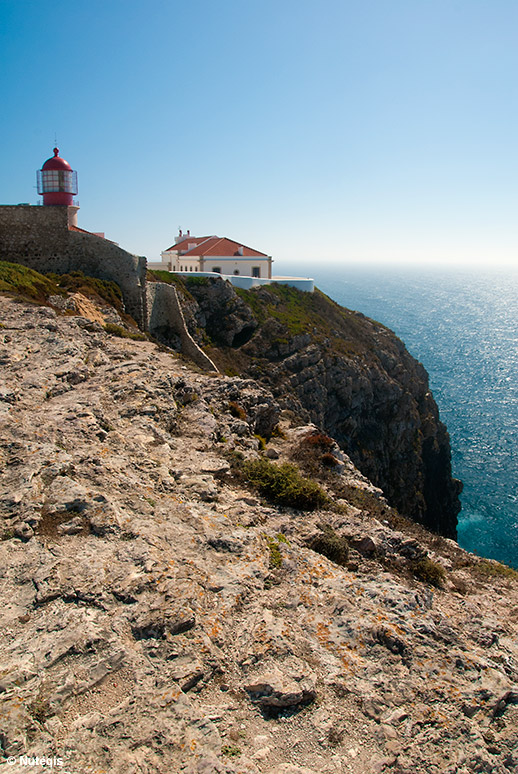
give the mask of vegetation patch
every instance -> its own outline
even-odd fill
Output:
[[[307,473],[314,476],[318,476],[321,472],[322,466],[329,469],[335,468],[340,464],[339,460],[335,457],[332,451],[336,446],[335,441],[327,435],[321,432],[312,432],[303,437],[299,442],[292,454],[292,458],[302,465]]]
[[[175,273],[164,270],[149,270],[148,268],[146,277],[148,282],[160,282],[171,285],[174,285],[178,293],[180,300],[184,299],[188,304],[194,302],[194,299],[188,289],[185,277]],[[201,328],[199,332],[203,337],[205,334],[205,329]]]
[[[349,558],[349,546],[347,538],[338,534],[329,524],[319,526],[320,532],[310,538],[307,542],[309,548],[322,555],[339,565],[346,565]]]
[[[124,311],[121,288],[114,282],[87,276],[82,271],[75,271],[68,274],[61,275],[50,273],[46,275],[59,289],[57,292],[65,290],[68,292],[76,292],[89,297],[96,297],[104,301],[122,314]]]
[[[208,285],[210,281],[209,277],[195,275],[191,276],[184,274],[180,274],[164,270],[153,270],[147,269],[147,279],[151,282],[162,282],[168,284],[174,284],[185,292],[187,289],[187,285],[196,286],[194,285],[203,286]]]
[[[151,282],[162,282],[167,284],[184,285],[182,278],[178,275],[168,271],[164,270],[151,270],[147,269],[147,280]]]
[[[308,293],[289,286],[274,283],[265,287],[254,288],[249,290],[235,288],[235,292],[250,308],[260,326],[270,319],[275,319],[284,326],[288,335],[292,336],[310,332],[315,340],[328,341],[336,352],[348,356],[363,356],[367,351],[371,352],[375,350],[375,342],[365,324],[366,318],[342,307],[316,288],[314,293]],[[375,323],[376,327],[383,328],[379,324]]]
[[[185,276],[183,279],[187,286],[191,285],[192,286],[207,286],[210,281],[210,277],[198,276]]]
[[[65,292],[59,288],[54,280],[20,264],[0,261],[0,292],[2,292],[24,297],[35,301],[39,303],[46,303],[49,295],[65,295]]]
[[[275,539],[271,537],[266,536],[269,552],[269,564],[272,569],[279,569],[282,564],[282,554],[279,547],[279,542]]]
[[[221,749],[222,754],[228,757],[239,757],[242,753],[240,748],[234,745],[224,745]]]
[[[27,705],[27,709],[32,718],[40,724],[42,724],[54,714],[52,711],[49,700],[40,693],[31,703]]]
[[[315,448],[323,452],[328,452],[334,448],[335,444],[334,440],[326,434],[319,432],[315,432],[304,436],[300,443],[301,447]]]
[[[260,451],[264,451],[266,448],[267,442],[266,438],[265,438],[259,434],[254,434],[254,438],[256,438],[258,442],[259,446],[258,447]]]
[[[280,545],[281,543],[289,546],[289,542],[283,533],[278,533],[274,538],[268,535],[264,535],[268,545],[269,553],[269,563],[270,569],[275,570],[280,569],[282,565],[282,553],[280,549]]]
[[[363,488],[353,486],[349,484],[341,484],[337,489],[336,494],[347,501],[348,503],[361,510],[368,511],[370,515],[381,520],[389,520],[394,529],[398,528],[404,531],[410,523],[409,520],[399,516],[397,510],[388,505],[384,499],[375,493]]]
[[[413,573],[416,578],[439,588],[441,587],[446,576],[444,568],[440,565],[433,561],[429,557],[425,557],[411,562],[410,565]]]
[[[303,510],[312,510],[328,505],[330,501],[329,497],[317,483],[302,476],[296,466],[288,463],[277,465],[263,458],[245,461],[242,469],[246,479],[262,494],[273,503]]]
[[[108,323],[103,326],[105,331],[110,334],[122,338],[126,338],[139,341],[144,340],[148,340],[145,334],[135,331],[130,331],[116,324],[112,323]]]
[[[518,580],[518,571],[504,564],[493,560],[484,559],[472,566],[472,570],[480,576],[488,578],[497,578],[495,577],[505,578],[511,580]]]
[[[51,540],[57,540],[63,537],[63,533],[60,530],[61,525],[68,523],[73,519],[79,517],[81,521],[74,533],[75,534],[89,535],[90,531],[90,526],[88,521],[83,514],[84,507],[79,504],[76,506],[71,506],[65,511],[54,511],[48,510],[44,505],[41,511],[41,517],[34,529],[35,534],[39,535]]]
[[[30,300],[40,304],[47,304],[50,296],[65,296],[69,293],[80,293],[85,296],[104,302],[114,308],[127,319],[132,320],[129,316],[125,315],[121,289],[115,282],[95,278],[84,275],[82,271],[77,271],[61,275],[50,273],[44,275],[23,265],[4,261],[0,261],[0,291],[12,295]]]
[[[235,401],[230,401],[228,404],[228,410],[232,416],[241,420],[246,421],[247,417],[246,412],[242,406]]]

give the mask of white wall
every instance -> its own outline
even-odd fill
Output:
[[[235,256],[209,256],[203,258],[203,264],[200,270],[205,271],[212,272],[214,267],[221,267],[221,274],[232,275],[238,270],[239,275],[252,276],[254,266],[260,268],[260,278],[267,278],[271,276],[271,259],[259,257],[248,257],[238,258]]]
[[[171,271],[205,271],[212,272],[214,267],[219,267],[222,274],[232,275],[237,271],[239,275],[252,276],[254,267],[259,267],[261,278],[271,278],[271,271],[272,259],[268,257],[247,257],[239,258],[235,256],[210,256],[201,258],[201,266],[199,257],[177,256],[174,251],[165,251],[161,253],[162,263],[161,268]],[[158,268],[157,264],[149,268]]]
[[[198,271],[200,267],[200,263],[198,259],[190,258],[189,259],[182,256],[179,256],[176,261],[176,269],[173,265],[173,271]]]
[[[242,275],[227,275],[205,271],[200,272],[196,272],[196,276],[215,277],[220,277],[224,280],[230,281],[232,285],[245,289],[248,289],[262,285],[277,284],[285,284],[306,292],[314,292],[314,281],[312,278],[290,277],[258,278]],[[186,277],[190,276],[190,272],[174,272]]]

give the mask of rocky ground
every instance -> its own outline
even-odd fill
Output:
[[[305,512],[266,503],[238,473],[243,458],[267,457],[277,462],[293,457],[316,428],[299,426],[294,416],[280,412],[271,394],[251,380],[198,373],[172,353],[150,342],[117,338],[104,331],[102,309],[77,298],[68,314],[0,297],[0,455],[3,477],[0,493],[1,638],[0,645],[0,748],[7,771],[18,771],[19,755],[59,757],[70,774],[113,773],[266,774],[426,774],[518,771],[518,587],[515,575],[498,564],[481,560],[397,517],[346,457],[333,447],[334,467],[322,471],[322,482],[332,498],[327,509]],[[349,543],[349,555],[339,565],[310,547],[326,529]],[[433,586],[416,576],[416,569],[425,557],[436,570]],[[30,770],[44,772],[50,766],[34,765]]]

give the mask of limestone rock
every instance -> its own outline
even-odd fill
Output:
[[[274,666],[269,670],[261,673],[245,684],[244,689],[249,695],[252,702],[264,708],[277,709],[300,706],[309,703],[316,698],[316,677],[312,674],[301,674],[287,673]]]
[[[305,512],[268,501],[240,475],[243,459],[266,456],[255,436],[261,416],[268,420],[264,438],[275,465],[290,461],[307,435],[326,435],[300,415],[283,411],[292,388],[273,383],[275,362],[265,381],[198,372],[155,343],[110,337],[96,322],[0,297],[0,354],[2,377],[15,399],[2,400],[0,508],[0,751],[5,756],[56,752],[70,771],[250,774],[398,771],[419,774],[483,771],[515,774],[518,744],[518,587],[511,573],[484,575],[481,560],[394,513],[379,490],[329,438],[326,443],[340,465],[314,467],[313,474],[332,498],[332,507]],[[288,364],[297,393],[312,401],[322,386],[323,343],[312,345],[302,333],[271,345]],[[412,373],[401,372],[399,387],[367,369],[334,385],[356,420],[384,391],[397,397]],[[307,539],[326,525],[351,546],[345,566],[307,547]],[[444,585],[433,588],[411,570],[423,557],[444,568]],[[397,372],[397,347],[388,341],[383,368]],[[66,378],[86,367],[87,379]]]

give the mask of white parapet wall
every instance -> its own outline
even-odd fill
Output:
[[[306,292],[314,292],[314,279],[310,278],[286,276],[274,276],[270,279],[272,283],[285,284],[299,289]]]
[[[314,280],[310,278],[286,276],[275,276],[271,278],[261,278],[242,275],[230,275],[213,272],[188,272],[171,272],[180,276],[189,277],[211,277],[215,278],[219,277],[230,282],[236,287],[247,289],[263,285],[276,284],[282,284],[291,286],[305,292],[314,292]],[[151,270],[157,269],[166,270],[161,264],[148,263],[148,268]]]

